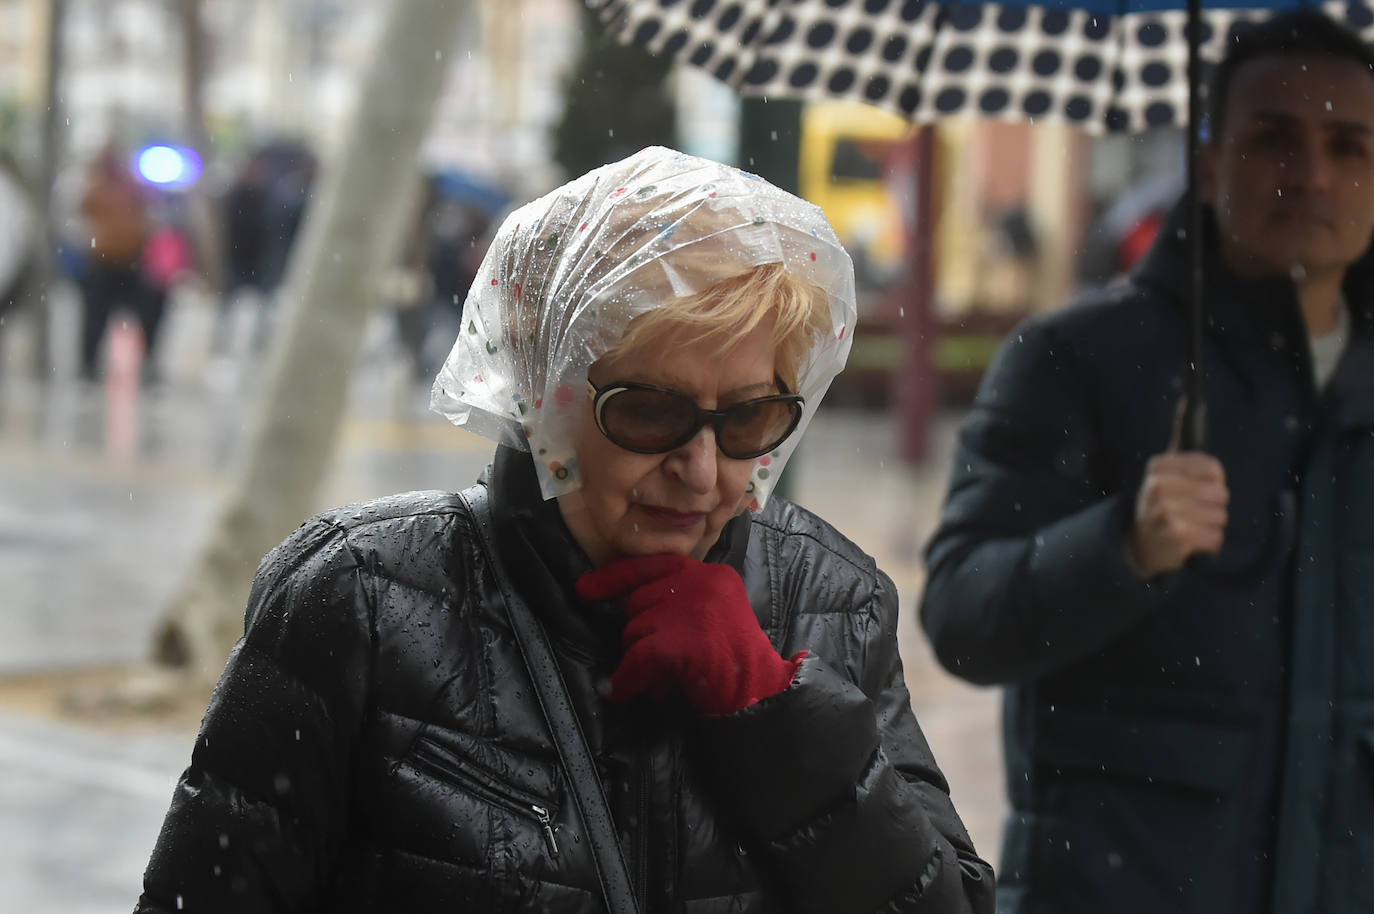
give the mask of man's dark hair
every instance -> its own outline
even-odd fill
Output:
[[[1208,94],[1208,118],[1210,135],[1215,138],[1220,134],[1226,115],[1229,91],[1237,71],[1246,63],[1267,57],[1305,55],[1348,59],[1369,68],[1374,80],[1374,52],[1357,34],[1321,12],[1310,8],[1283,13],[1262,21],[1236,23],[1228,36],[1226,54],[1213,72]]]

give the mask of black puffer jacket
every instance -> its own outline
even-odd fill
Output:
[[[603,909],[593,862],[492,577],[475,544],[471,520],[456,495],[422,492],[341,509],[310,520],[265,559],[254,585],[244,637],[230,658],[148,868],[138,911],[595,912]],[[541,501],[528,455],[500,448],[489,484],[501,562],[548,630],[601,775],[644,912],[991,911],[993,873],[975,854],[910,708],[895,640],[897,601],[890,582],[862,552],[810,513],[775,499],[761,516],[732,521],[710,557],[740,569],[764,627],[784,655],[811,651],[789,690],[735,714],[700,721],[679,703],[611,705],[600,689],[619,657],[620,616],[612,606],[579,603],[570,585],[587,566],[552,503]]]

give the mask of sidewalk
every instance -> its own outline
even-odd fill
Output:
[[[186,377],[144,397],[137,408],[137,448],[125,457],[109,455],[105,391],[59,384],[42,388],[12,376],[0,382],[0,578],[8,582],[0,624],[0,794],[7,814],[0,821],[0,914],[128,911],[137,896],[141,875],[176,776],[187,760],[203,697],[177,712],[143,719],[92,715],[64,703],[76,684],[99,687],[110,669],[142,660],[159,613],[206,529],[249,401],[246,390],[206,389]],[[936,667],[913,615],[921,581],[918,550],[933,525],[943,490],[956,417],[943,417],[935,433],[935,459],[916,471],[895,457],[893,422],[877,413],[821,410],[789,470],[795,499],[818,512],[875,557],[896,583],[902,600],[901,647],[918,717],[952,788],[954,799],[983,857],[996,861],[1003,809],[995,692],[961,684]],[[383,358],[365,358],[355,382],[340,451],[323,478],[320,507],[410,488],[460,488],[473,480],[490,457],[491,444],[424,415],[422,391],[396,388],[396,374]]]

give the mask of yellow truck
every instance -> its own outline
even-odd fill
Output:
[[[903,217],[889,184],[888,163],[897,146],[910,140],[913,128],[906,119],[863,104],[836,102],[812,102],[803,109],[799,163],[799,194],[821,207],[853,258],[861,286],[884,286],[898,275],[904,253]]]

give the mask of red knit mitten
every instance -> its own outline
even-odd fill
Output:
[[[658,698],[680,690],[699,713],[717,715],[737,711],[788,688],[807,652],[787,661],[775,650],[760,625],[738,573],[728,565],[705,563],[686,556],[668,554],[625,558],[593,570],[577,580],[577,592],[586,600],[602,600],[623,596],[628,620],[623,633],[624,657],[611,678],[611,700],[622,702],[643,694]]]

